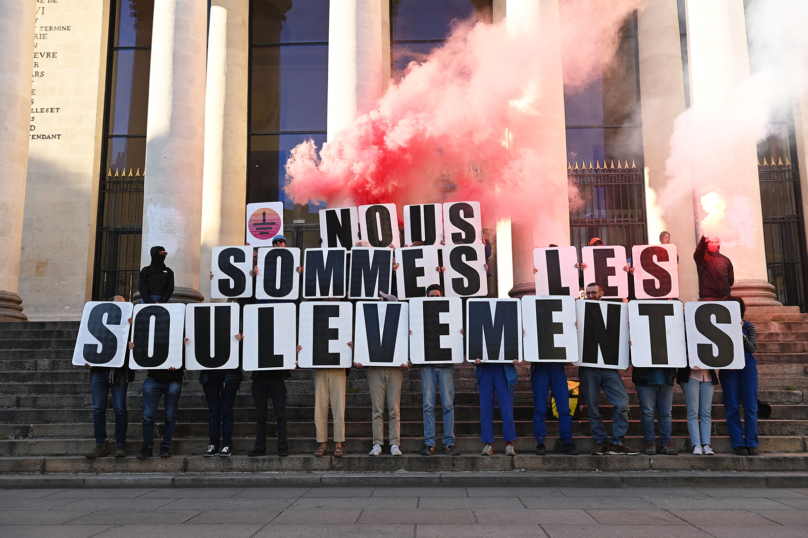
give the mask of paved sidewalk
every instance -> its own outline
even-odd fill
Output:
[[[268,538],[277,536],[285,538],[319,536],[435,538],[516,537],[578,537],[586,536],[630,538],[656,536],[736,538],[753,537],[805,537],[808,526],[808,489],[587,488],[339,487],[303,488],[13,489],[0,490],[0,536],[15,538],[57,538],[166,536],[171,538],[244,537]]]

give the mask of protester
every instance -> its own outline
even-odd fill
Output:
[[[632,455],[640,452],[623,444],[624,437],[628,431],[629,399],[623,383],[620,371],[612,369],[579,366],[579,374],[581,388],[587,403],[590,427],[597,446],[592,455]],[[609,401],[615,408],[612,423],[612,437],[608,437],[599,408],[598,400],[602,389],[605,393]],[[595,283],[590,283],[586,288],[586,300],[601,300],[603,293],[602,287]]]
[[[479,389],[480,399],[481,431],[481,438],[484,445],[481,454],[485,456],[493,455],[494,430],[493,432],[494,400],[495,392],[502,420],[503,430],[503,439],[506,443],[505,454],[509,456],[517,455],[512,443],[517,437],[513,414],[514,392],[519,377],[513,363],[501,364],[490,362],[483,363],[480,358],[475,358],[476,370],[476,385]]]
[[[115,423],[115,440],[116,444],[115,457],[122,458],[126,456],[125,444],[128,426],[128,418],[126,402],[128,383],[134,381],[135,373],[129,367],[129,355],[127,351],[124,366],[120,368],[97,367],[85,362],[85,367],[90,367],[90,378],[92,398],[94,435],[96,442],[95,448],[84,456],[89,459],[108,456],[107,444],[106,413],[108,397],[111,392]],[[117,295],[112,298],[112,302],[126,302],[124,297]],[[133,322],[130,317],[129,324]]]
[[[165,265],[165,260],[168,254],[162,246],[155,246],[150,249],[151,260],[151,264],[141,269],[139,276],[138,289],[143,303],[168,303],[174,291],[174,274],[172,270]]]
[[[350,372],[350,368],[316,368],[314,372],[315,410],[314,417],[317,443],[321,444],[314,454],[317,458],[324,456],[327,452],[329,403],[330,404],[333,422],[333,436],[335,444],[334,457],[340,457],[344,455],[342,444],[345,440],[345,420],[346,378]],[[335,298],[330,298],[325,301],[339,301]]]
[[[723,392],[723,399],[728,430],[733,449],[735,455],[744,456],[759,456],[758,443],[758,374],[756,361],[753,355],[756,348],[756,331],[754,326],[750,321],[742,320],[743,342],[745,358],[745,365],[743,369],[737,370],[722,369],[718,372]],[[741,318],[745,316],[745,303],[741,297],[730,297],[729,300],[733,300],[739,303],[741,311]],[[742,428],[739,408],[740,403],[744,408],[744,424]]]
[[[286,243],[286,238],[282,235],[277,235],[273,238],[272,242],[272,246],[275,247],[279,247],[284,248],[287,246]]]
[[[208,408],[209,433],[210,443],[204,455],[206,457],[212,457],[217,455],[221,457],[229,457],[232,452],[232,440],[234,425],[234,402],[242,380],[241,368],[234,369],[204,370],[200,371],[199,381],[203,388]]]
[[[670,244],[671,236],[671,234],[667,231],[662,231],[659,236],[660,244],[665,245]]]
[[[454,421],[454,369],[452,365],[447,364],[443,365],[420,365],[422,392],[424,428],[424,447],[420,453],[427,456],[436,454],[436,435],[435,406],[438,389],[440,392],[440,397],[442,412],[443,442],[443,453],[450,455],[459,455],[460,453],[455,446]],[[427,297],[444,297],[443,288],[438,284],[433,284],[426,288]]]
[[[685,397],[687,408],[688,429],[690,437],[692,454],[697,455],[715,455],[710,445],[711,435],[711,412],[714,389],[718,382],[718,377],[713,369],[704,370],[696,366],[678,369],[677,380]]]
[[[569,392],[564,363],[531,363],[531,383],[534,400],[534,410],[533,421],[534,433],[537,443],[535,454],[542,456],[546,454],[545,439],[546,435],[546,415],[550,388],[555,400],[559,423],[559,437],[563,444],[562,453],[568,455],[579,455],[572,440],[572,419],[569,402]]]
[[[696,263],[699,283],[699,299],[706,301],[716,301],[725,300],[731,294],[731,287],[734,283],[734,271],[732,263],[727,257],[720,253],[720,239],[713,235],[701,237],[693,256]]]
[[[655,417],[657,417],[660,434],[661,447],[658,453],[666,455],[678,455],[672,440],[672,427],[673,379],[674,370],[669,368],[642,368],[634,367],[632,373],[632,379],[637,391],[641,415],[641,422],[645,443],[645,454],[652,455],[657,453],[655,441]]]

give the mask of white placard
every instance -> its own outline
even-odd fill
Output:
[[[742,369],[746,366],[743,345],[742,319],[740,312],[740,305],[734,301],[718,301],[714,302],[685,302],[685,316],[689,364],[704,369]]]
[[[347,250],[341,248],[315,249],[309,248],[304,253],[305,259],[303,277],[303,295],[304,299],[317,298],[341,298],[346,296]]]
[[[349,251],[360,238],[359,233],[359,224],[357,207],[346,207],[344,208],[331,208],[319,210],[319,216],[321,248],[343,248]]]
[[[392,245],[396,248],[400,248],[400,235],[398,227],[398,220],[396,206],[395,204],[374,204],[372,205],[363,205],[358,207],[359,225],[361,239],[370,243],[371,247],[382,248],[388,247]]]
[[[296,364],[297,330],[296,323],[296,306],[292,303],[277,303],[273,304],[258,304],[246,305],[243,310],[243,369],[247,371],[270,370],[290,370],[295,368]]]
[[[665,245],[635,245],[632,249],[632,261],[634,269],[633,277],[634,281],[634,293],[637,299],[657,299],[678,298],[679,294],[677,251],[676,246],[672,244]]]
[[[601,247],[582,247],[582,261],[585,266],[584,273],[584,287],[593,282],[600,284],[604,293],[602,298],[628,298],[629,293],[628,282],[628,274],[624,269],[627,264],[626,252],[624,246],[605,246]]]
[[[687,359],[685,335],[684,310],[681,301],[660,300],[656,301],[645,300],[628,302],[631,349],[631,362],[634,367],[683,368],[687,366]]]
[[[522,361],[522,328],[521,303],[519,299],[469,299],[466,304],[466,354],[468,362],[473,362],[477,359],[487,362],[510,362],[516,360]]]
[[[394,252],[391,248],[378,248],[356,247],[351,250],[348,284],[348,297],[352,299],[378,299],[381,292],[390,294],[392,285],[393,258]]]
[[[299,318],[300,328],[298,343],[302,348],[298,356],[298,365],[302,368],[349,368],[352,363],[352,351],[348,344],[352,339],[353,319],[353,306],[350,302],[338,301],[325,301],[321,302],[304,302],[300,304],[300,314]]]
[[[481,244],[471,244],[469,245],[456,245],[443,248],[443,262],[446,269],[444,275],[445,291],[446,297],[484,297],[488,295],[487,276],[485,268],[485,246]]]
[[[472,202],[456,202],[443,204],[443,211],[445,244],[450,245],[482,243],[482,229],[480,205],[479,202],[474,201]]]
[[[71,364],[79,366],[88,365],[118,368],[124,366],[130,328],[129,319],[132,315],[134,305],[130,302],[86,302],[83,312],[80,327]]]
[[[186,304],[185,330],[187,341],[185,363],[187,370],[203,370],[234,369],[239,367],[239,343],[235,335],[239,333],[239,305],[235,303],[219,304]]]
[[[357,302],[356,307],[356,315],[354,345],[354,363],[366,366],[399,366],[407,364],[409,343],[408,332],[409,321],[408,314],[408,304],[401,302]]]
[[[628,304],[602,301],[578,300],[576,306],[579,358],[575,365],[582,366],[626,370],[629,365],[629,345]]]
[[[439,246],[425,246],[423,247],[403,247],[395,251],[395,259],[399,266],[396,272],[398,299],[408,299],[426,296],[426,289],[431,285],[440,283],[439,260],[438,256]]]
[[[441,204],[419,204],[417,205],[405,205],[403,209],[404,211],[404,226],[405,244],[411,246],[414,242],[419,241],[423,243],[427,246],[440,244],[440,241],[444,239],[443,228],[443,213]]]
[[[558,296],[565,295],[578,298],[580,292],[579,283],[579,271],[577,267],[577,251],[574,246],[567,247],[537,248],[533,249],[533,259],[534,267],[537,271],[534,275],[536,291],[536,295],[547,296]]]
[[[576,319],[575,298],[567,296],[525,296],[521,298],[522,306],[522,321],[525,332],[524,343],[524,360],[530,362],[574,362],[578,360],[578,339],[576,325]]]
[[[253,267],[253,246],[231,246],[229,247],[212,247],[211,270],[213,277],[211,284],[211,298],[240,298],[253,296],[253,279],[249,274]]]
[[[131,341],[135,344],[130,356],[130,369],[157,369],[182,368],[183,362],[185,304],[176,303],[140,304],[134,306],[132,332]]]
[[[271,246],[273,238],[278,235],[283,235],[283,219],[284,211],[283,202],[265,202],[263,203],[252,203],[247,205],[246,216],[246,243],[251,246]]]
[[[416,298],[409,300],[410,310],[409,318],[411,335],[410,340],[410,360],[412,364],[430,365],[443,364],[462,363],[464,355],[463,338],[462,300],[458,298],[431,297],[433,298]]]
[[[300,265],[300,248],[261,248],[258,252],[258,265],[259,273],[256,279],[256,285],[255,298],[261,300],[298,300],[300,293],[300,276],[296,270]]]

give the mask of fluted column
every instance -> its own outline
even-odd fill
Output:
[[[17,295],[18,289],[29,140],[30,110],[36,5],[35,0],[0,1],[0,87],[0,321],[26,321],[26,316],[22,313],[21,298]]]
[[[687,0],[688,41],[691,95],[691,102],[697,127],[702,124],[709,129],[708,119],[730,100],[733,91],[750,73],[744,9],[744,0]],[[722,245],[721,252],[732,260],[735,272],[735,282],[733,293],[744,298],[749,306],[779,306],[772,285],[768,283],[757,160],[756,140],[753,134],[736,133],[733,150],[733,193],[748,199],[743,241],[736,241]],[[715,182],[712,172],[694,167],[694,185],[704,186],[705,193]]]
[[[141,263],[145,266],[150,262],[149,248],[160,244],[170,253],[166,263],[175,273],[175,290],[173,301],[198,302],[204,298],[198,291],[199,283],[205,103],[207,15],[207,3],[196,0],[155,0],[151,57],[144,197],[144,214]]]
[[[216,246],[241,245],[245,238],[245,206],[246,202],[248,97],[249,43],[249,0],[211,0],[208,42],[207,77],[205,100],[205,128],[201,239],[200,291],[206,298],[210,299],[210,282],[207,277],[211,266],[211,249]]]
[[[692,256],[696,243],[695,219],[692,196],[684,197],[674,209],[669,203],[665,212],[656,201],[656,196],[664,190],[670,178],[666,175],[666,162],[670,153],[670,141],[676,118],[686,110],[683,66],[677,4],[677,0],[649,0],[638,17],[639,61],[640,86],[642,98],[642,125],[646,186],[646,196],[649,243],[656,244],[661,231],[669,231],[680,257],[679,274],[680,298],[685,301],[698,300],[698,278]]]

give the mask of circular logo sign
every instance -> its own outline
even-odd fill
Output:
[[[251,235],[258,240],[269,241],[279,233],[282,227],[282,217],[273,209],[267,207],[258,209],[250,216],[248,228]]]

